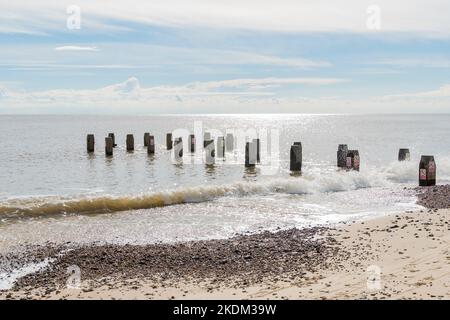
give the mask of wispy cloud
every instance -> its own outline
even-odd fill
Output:
[[[354,71],[351,71],[352,74],[367,75],[389,75],[400,74],[401,72],[402,71],[390,68],[358,68]]]
[[[231,50],[225,50],[203,49],[199,50],[187,49],[180,49],[178,54],[184,51],[188,53],[191,58],[189,59],[191,63],[218,64],[219,65],[223,64],[246,65],[261,65],[278,66],[291,67],[303,69],[330,67],[331,63],[330,62],[317,59],[310,59],[302,57],[290,57],[290,58],[272,55],[254,53],[250,52]],[[177,49],[173,47],[174,53],[175,53]],[[193,54],[196,50],[197,54]]]
[[[188,2],[181,0],[130,0],[125,2],[121,0],[110,0],[107,4],[102,1],[79,0],[75,2],[81,8],[85,27],[92,27],[89,32],[101,32],[107,28],[122,27],[127,24],[131,24],[164,26],[173,28],[200,27],[290,32],[368,32],[366,22],[368,6],[374,3],[370,0],[302,1],[288,0],[268,0],[263,2],[256,0],[236,0],[220,1],[200,0]],[[411,32],[420,33],[424,36],[437,35],[449,35],[448,12],[450,12],[450,3],[445,0],[400,0],[396,1],[386,0],[375,1],[382,11],[382,23],[380,32]],[[41,0],[38,4],[23,0],[10,1],[2,0],[0,6],[3,15],[13,17],[9,19],[2,19],[0,30],[13,30],[20,26],[22,30],[37,31],[60,31],[65,28],[66,7],[74,2],[70,0]],[[40,19],[35,19],[38,13]]]
[[[374,64],[381,65],[404,68],[405,67],[415,67],[438,68],[450,68],[450,58],[431,56],[426,57],[418,58],[407,58],[387,59],[379,61]]]
[[[256,89],[270,88],[285,85],[324,85],[335,84],[344,82],[348,81],[347,79],[337,78],[263,78],[259,79],[238,79],[218,81],[204,82],[197,82],[190,85],[187,87],[196,88],[200,88],[209,90],[223,88],[240,88],[244,87]]]
[[[54,48],[54,50],[59,51],[100,51],[100,49],[94,46],[76,46],[70,45],[72,46],[62,46]]]
[[[195,66],[198,70],[200,66],[255,66],[271,66],[279,68],[290,68],[310,70],[317,68],[328,68],[332,66],[330,62],[319,59],[313,59],[293,55],[286,57],[246,51],[213,49],[209,48],[197,48],[166,46],[135,43],[104,43],[100,46],[86,45],[69,45],[50,48],[46,45],[22,45],[19,54],[16,46],[8,45],[3,46],[0,52],[0,67],[16,70],[36,70],[71,69],[146,69],[164,66],[175,66],[183,68],[187,66]],[[66,52],[74,55],[65,54]]]
[[[418,92],[400,94],[392,95],[387,96],[386,98],[400,99],[403,98],[450,98],[450,84],[445,84],[437,89],[433,90]],[[450,103],[450,99],[446,100]]]

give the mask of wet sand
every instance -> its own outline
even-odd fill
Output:
[[[101,245],[71,248],[69,244],[57,247],[51,245],[41,248],[30,248],[27,260],[41,261],[47,257],[55,258],[50,269],[22,277],[11,290],[0,292],[1,299],[221,299],[450,299],[450,209],[450,186],[419,188],[418,202],[429,209],[378,218],[362,222],[342,223],[332,228],[295,229],[240,236],[225,240],[200,241],[170,245],[162,244],[139,246]],[[80,288],[67,288],[67,268],[72,265],[80,267],[82,280]],[[9,260],[21,264],[25,257],[8,256]],[[65,250],[65,254],[56,254]]]

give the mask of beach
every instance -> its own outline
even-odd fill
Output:
[[[70,245],[55,247],[50,244],[44,247],[30,249],[29,260],[55,259],[47,269],[20,278],[12,289],[0,292],[0,299],[450,299],[450,228],[450,185],[417,189],[419,202],[425,209],[352,222],[342,222],[330,227],[319,227],[240,235],[229,239],[183,242],[174,244],[128,245],[97,245],[74,247]],[[80,266],[81,282],[78,288],[67,288],[67,268],[72,265]]]
[[[287,317],[288,305],[303,313],[303,300],[450,300],[450,42],[449,1],[439,0],[405,2],[307,1],[163,1],[43,1],[36,5],[20,0],[3,5],[0,33],[0,300],[146,300],[153,314],[161,310],[166,317],[248,315]]]

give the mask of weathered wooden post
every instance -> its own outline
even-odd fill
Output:
[[[87,152],[89,153],[93,153],[95,150],[95,139],[93,134],[88,134],[87,137]]]
[[[217,140],[217,157],[220,158],[224,158],[225,156],[225,141],[224,137],[218,137]]]
[[[205,141],[205,161],[206,165],[210,166],[215,164],[215,151],[214,140],[210,139]]]
[[[196,142],[194,133],[189,135],[189,140],[190,152],[193,153],[195,152],[195,146]]]
[[[171,150],[173,145],[172,144],[172,133],[167,133],[166,138],[166,146],[167,150]]]
[[[146,132],[145,134],[144,132],[144,147],[148,147],[149,141],[149,139],[150,133]]]
[[[183,144],[182,139],[180,136],[179,138],[175,138],[173,148],[174,146],[174,161],[178,163],[182,161],[183,153]]]
[[[347,154],[346,163],[346,168],[350,170],[354,170],[359,171],[360,167],[360,160],[359,151],[357,150],[348,150]]]
[[[148,139],[149,139],[148,142],[149,142],[147,148],[147,153],[150,154],[154,154],[155,152],[155,145],[154,136],[152,135],[150,135]]]
[[[436,164],[434,158],[434,156],[422,155],[421,158],[419,165],[419,186],[434,186],[436,183]]]
[[[234,138],[232,134],[230,133],[229,132],[226,136],[226,151],[233,151],[234,147]]]
[[[302,147],[300,142],[296,142],[291,146],[290,151],[290,170],[296,172],[300,172],[302,167]]]
[[[340,168],[346,168],[347,158],[348,148],[346,144],[339,144],[337,154],[337,166]]]
[[[113,141],[112,137],[106,137],[105,140],[105,155],[108,156],[113,156]]]
[[[204,135],[204,142],[203,144],[205,149],[207,142],[208,141],[212,140],[211,139],[211,134],[209,132],[205,132]]]
[[[255,145],[256,149],[256,160],[259,164],[260,160],[260,140],[258,137],[257,139],[253,139],[252,143]]]
[[[300,142],[294,142],[293,145],[300,146],[300,150],[302,150],[302,143]]]
[[[399,149],[398,157],[398,161],[409,161],[410,159],[410,153],[409,149],[405,148],[400,148],[402,149]]]
[[[131,134],[127,134],[126,141],[126,147],[128,152],[134,151],[134,136]]]
[[[108,137],[111,137],[113,142],[113,147],[116,147],[117,145],[115,142],[115,134],[114,133],[110,133],[109,132]]]
[[[250,142],[246,142],[245,151],[245,166],[246,168],[250,168],[255,167],[255,165],[257,161],[257,147],[256,143]]]

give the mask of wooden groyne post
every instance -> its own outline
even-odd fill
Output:
[[[227,133],[229,134],[226,134],[226,151],[228,151],[229,152],[234,150],[234,138],[232,134],[231,133]]]
[[[337,166],[340,168],[346,168],[348,147],[346,144],[339,144],[337,154]]]
[[[302,147],[301,142],[294,142],[290,149],[290,171],[297,172],[301,172],[302,166]]]
[[[147,153],[150,154],[154,154],[155,152],[155,142],[154,137],[153,135],[149,135],[147,149]]]
[[[436,183],[436,164],[434,158],[434,156],[426,155],[422,155],[421,158],[419,165],[419,186],[434,186]]]
[[[215,140],[212,139],[204,141],[205,145],[205,161],[206,165],[210,166],[215,164],[215,150],[214,141]]]
[[[87,137],[87,152],[89,153],[93,153],[95,150],[95,141],[94,134],[88,134]]]
[[[112,138],[113,143],[113,147],[116,147],[117,145],[115,142],[115,134],[114,133],[110,133],[109,132],[108,137]]]
[[[205,149],[207,143],[208,142],[211,140],[211,133],[209,132],[205,132],[204,135],[204,140],[203,145]]]
[[[347,154],[346,163],[346,168],[350,170],[354,170],[359,171],[360,167],[360,158],[359,151],[357,150],[348,150]]]
[[[105,155],[108,156],[113,156],[113,149],[114,145],[112,137],[106,137],[105,140]]]
[[[245,167],[247,168],[251,168],[255,167],[257,160],[257,147],[256,143],[250,142],[246,142],[245,149]]]
[[[175,138],[174,143],[174,159],[177,163],[181,161],[183,156],[183,142],[181,137],[177,138]]]
[[[260,140],[258,137],[257,139],[253,139],[252,143],[255,145],[256,151],[256,162],[259,163],[260,161]]]
[[[225,138],[223,137],[218,137],[217,140],[217,157],[220,158],[224,158],[225,156]]]
[[[189,144],[190,152],[193,153],[195,152],[195,145],[196,143],[195,136],[194,134],[190,134],[189,137]]]
[[[398,157],[398,161],[409,161],[410,159],[410,153],[409,149],[405,148],[400,148],[402,149],[399,149]]]
[[[133,134],[127,134],[126,139],[126,148],[128,152],[134,151],[134,138]]]
[[[167,133],[166,138],[166,146],[167,150],[171,150],[173,146],[172,141],[172,133]]]
[[[144,132],[144,147],[148,147],[149,141],[150,133],[146,132],[145,134]]]

